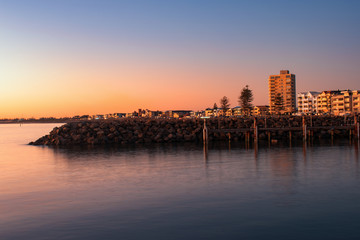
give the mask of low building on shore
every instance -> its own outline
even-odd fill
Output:
[[[190,117],[195,118],[204,117],[205,115],[206,117],[205,112],[204,110],[200,111],[191,111],[190,116]]]
[[[253,107],[251,113],[252,111],[252,115],[258,116],[262,116],[269,115],[270,113],[270,106],[266,105],[258,105]]]
[[[242,116],[243,114],[243,112],[241,106],[237,106],[232,109],[233,111],[233,116]]]
[[[92,119],[93,118],[95,120],[100,120],[105,119],[105,116],[100,114],[96,115],[93,115]]]
[[[135,112],[129,112],[131,113],[126,113],[126,117],[129,118],[136,117],[138,114]]]
[[[177,118],[190,117],[192,111],[190,110],[169,110],[165,112],[165,116],[168,117],[173,118]]]
[[[163,112],[158,110],[156,111],[149,111],[148,113],[148,117],[153,118],[162,117],[160,116],[164,113]]]
[[[218,116],[219,109],[210,108],[206,108],[208,109],[205,109],[205,116],[208,117],[214,117]]]

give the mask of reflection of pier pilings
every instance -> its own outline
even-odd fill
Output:
[[[305,142],[303,142],[303,158],[306,163],[307,151],[307,143]]]
[[[356,139],[358,140],[353,142],[354,148],[355,159],[356,171],[356,176],[358,177],[360,176],[359,169],[359,159],[360,161],[359,154],[360,143],[359,139]]]
[[[208,142],[208,130],[206,124],[206,119],[204,118],[203,133],[203,140],[204,144],[207,144]]]
[[[205,163],[207,163],[208,159],[208,145],[205,141],[203,145],[203,150]]]
[[[228,150],[231,151],[231,133],[229,133],[227,134],[228,138]]]
[[[245,148],[248,149],[250,148],[250,133],[248,130],[245,134]]]
[[[256,162],[258,159],[258,142],[254,142],[254,155]]]
[[[204,159],[206,164],[207,164],[208,158],[208,130],[206,124],[206,118],[204,118],[203,133],[203,145]]]

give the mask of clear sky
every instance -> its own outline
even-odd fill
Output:
[[[317,91],[336,89],[360,89],[360,1],[342,0],[335,1],[327,0],[296,1],[256,0],[243,1],[217,0],[163,0],[98,1],[86,0],[0,0],[0,118],[10,117],[71,116],[81,114],[102,114],[114,112],[130,112],[139,108],[157,110],[182,109],[187,110],[198,110],[210,107],[225,95],[230,98],[231,106],[235,107],[241,90],[247,83],[255,96],[254,104],[268,104],[268,75],[278,74],[281,69],[288,69],[297,76],[297,92],[310,90]]]

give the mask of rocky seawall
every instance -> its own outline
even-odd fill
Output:
[[[84,145],[118,144],[141,143],[182,142],[201,142],[203,139],[203,133],[204,119],[156,119],[132,118],[130,119],[87,121],[68,123],[60,127],[56,127],[48,134],[29,144],[34,145],[46,145],[61,146]],[[226,140],[229,139],[236,141],[245,141],[247,134],[253,137],[254,117],[233,117],[231,118],[212,118],[206,120],[206,125],[209,131],[208,141]],[[256,117],[256,124],[259,129],[259,140],[274,139],[280,140],[289,138],[289,132],[280,128],[301,127],[303,122],[302,117],[291,117]],[[354,118],[334,117],[322,117],[306,117],[305,121],[307,126],[327,126],[331,127],[344,126],[349,126],[354,124]],[[325,129],[312,130],[311,137],[328,137],[332,136],[345,137],[351,134],[349,130],[339,129],[334,129]],[[303,135],[302,131],[292,131],[292,138],[297,139],[301,139]],[[247,129],[250,131],[234,132],[228,133],[220,131],[225,129]],[[277,128],[271,131],[260,131],[265,128]]]

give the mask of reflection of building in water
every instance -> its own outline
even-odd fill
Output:
[[[291,195],[295,193],[297,173],[297,161],[295,152],[290,149],[282,149],[280,153],[277,151],[270,153],[270,166],[274,184],[273,185],[276,191],[280,193],[280,194]]]

